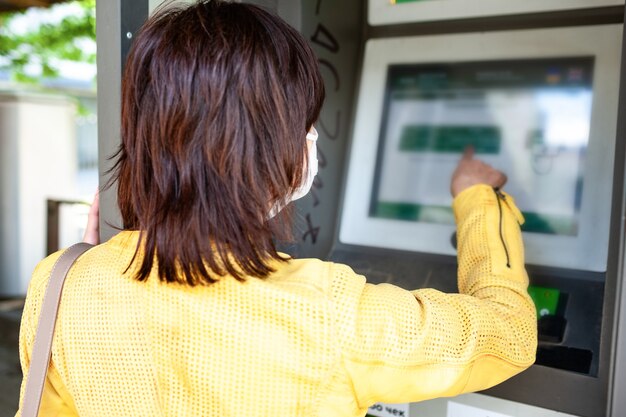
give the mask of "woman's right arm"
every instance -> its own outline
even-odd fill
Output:
[[[344,277],[341,284],[334,285],[354,303],[337,300],[341,330],[344,366],[352,382],[357,403],[362,409],[376,402],[412,402],[486,389],[524,370],[534,363],[537,341],[535,308],[527,292],[528,279],[524,266],[523,248],[519,223],[523,220],[511,197],[495,191],[491,184],[466,182],[467,186],[458,190],[453,204],[458,230],[458,272],[459,294],[447,294],[431,289],[422,289],[410,292],[389,284],[371,285],[343,270],[339,275]],[[469,155],[464,164],[480,171],[487,166],[477,167]],[[464,172],[463,161],[460,166],[462,176]]]

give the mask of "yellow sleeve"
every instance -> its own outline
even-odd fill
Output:
[[[21,409],[27,377],[31,359],[31,354],[33,346],[43,298],[51,270],[60,253],[57,253],[43,260],[35,269],[28,290],[20,327],[19,344],[19,350],[23,379],[20,392],[20,407],[15,417],[21,416]],[[78,416],[70,396],[60,376],[51,361],[44,386],[39,412],[39,416],[54,417],[73,417]]]
[[[463,191],[453,203],[458,229],[458,280],[460,294],[447,294],[431,289],[408,291],[389,284],[372,285],[343,265],[336,265],[334,289],[345,369],[352,383],[356,402],[363,409],[376,402],[398,403],[419,401],[485,389],[501,382],[522,371],[534,363],[537,343],[535,308],[527,292],[528,279],[524,267],[524,258],[519,223],[523,220],[512,199],[504,194],[499,198],[491,187],[480,185]]]

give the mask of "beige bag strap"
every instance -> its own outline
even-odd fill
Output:
[[[43,300],[33,347],[23,400],[21,417],[37,417],[49,364],[53,337],[64,281],[72,265],[82,254],[93,246],[86,243],[78,243],[67,249],[59,258],[52,269],[49,282]]]

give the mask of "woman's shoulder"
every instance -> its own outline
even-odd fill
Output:
[[[278,267],[276,273],[276,277],[293,281],[303,281],[322,288],[326,292],[335,293],[339,288],[353,287],[362,288],[365,284],[366,280],[364,276],[356,273],[352,268],[347,265],[330,261],[326,261],[315,258],[295,258]]]
[[[50,277],[51,272],[64,250],[60,250],[48,256],[38,263],[34,269],[28,287],[22,318],[22,328],[34,329],[36,324],[39,313],[44,296]]]
[[[29,283],[27,294],[29,298],[41,298],[46,289],[52,273],[56,265],[60,258],[67,249],[62,249],[49,255],[38,263],[35,267],[31,276],[31,279]],[[77,264],[80,261],[76,261]],[[71,268],[75,269],[74,266]]]
[[[30,294],[35,292],[39,292],[46,287],[50,277],[50,275],[54,266],[65,250],[60,250],[52,254],[51,254],[38,263],[33,271],[29,285],[28,293]]]

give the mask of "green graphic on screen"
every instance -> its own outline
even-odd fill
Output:
[[[505,172],[510,179],[504,190],[513,195],[526,220],[522,228],[527,232],[574,236],[578,234],[580,208],[583,189],[584,166],[591,117],[593,58],[576,58],[417,65],[391,65],[388,70],[387,87],[379,145],[379,153],[370,208],[370,217],[407,221],[446,224],[454,224],[449,186],[452,173],[465,149],[470,145],[478,158]]]
[[[500,150],[501,137],[499,128],[491,126],[439,126],[417,125],[408,125],[403,128],[400,140],[400,150],[407,151],[449,153],[462,153],[467,146],[472,146],[475,152],[480,154],[485,153],[497,154]]]

